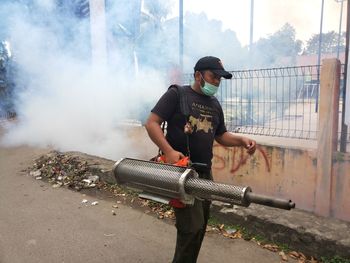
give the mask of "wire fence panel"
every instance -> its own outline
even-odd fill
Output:
[[[295,67],[234,71],[231,72],[233,76],[231,80],[222,80],[218,96],[224,112],[227,127],[229,131],[251,134],[286,137],[292,138],[313,139],[317,139],[317,122],[318,116],[316,110],[317,106],[318,82],[318,66],[304,66],[302,67]]]
[[[230,131],[254,134],[294,138],[311,139],[317,139],[317,106],[318,83],[317,78],[318,66],[305,66],[303,67],[277,68],[256,70],[236,71],[232,72],[233,76],[232,80],[227,80],[223,81],[221,91],[219,96],[225,115],[227,127]]]
[[[225,119],[228,130],[233,132],[250,134],[292,138],[317,140],[318,130],[318,102],[320,71],[317,65],[277,68],[251,70],[231,71],[233,77],[229,80],[223,79],[217,96],[222,106],[225,115]],[[339,138],[341,129],[341,112],[342,96],[340,97],[339,124]],[[192,74],[185,75],[185,80],[189,83],[194,80]],[[344,64],[341,68],[341,89],[343,89]]]

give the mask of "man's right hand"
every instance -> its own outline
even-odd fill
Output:
[[[176,163],[181,159],[185,157],[183,153],[173,150],[164,154],[165,155],[165,159],[166,163],[172,164]]]

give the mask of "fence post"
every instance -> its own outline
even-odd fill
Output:
[[[332,59],[324,59],[322,62],[320,85],[319,121],[318,128],[317,168],[315,202],[315,213],[324,216],[330,216],[331,210],[332,171],[332,161],[333,153],[337,150],[338,130],[339,100],[339,88],[340,74],[340,61],[334,58]]]

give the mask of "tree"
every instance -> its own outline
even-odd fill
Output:
[[[148,13],[155,18],[156,21],[161,22],[161,20],[165,19],[171,11],[171,9],[174,3],[173,1],[152,0],[151,0],[144,0],[144,6],[146,10],[147,8]]]
[[[205,13],[198,14],[190,13],[186,13],[184,19],[184,71],[192,73],[194,64],[196,60],[205,54],[217,56],[222,59],[226,67],[231,70],[235,67],[241,67],[243,60],[247,57],[247,53],[243,49],[235,34],[232,30],[222,30],[222,21],[214,20],[209,20]],[[149,65],[152,64],[158,68],[164,68],[167,66],[176,66],[179,58],[179,22],[178,17],[165,20],[166,16],[166,12],[161,16],[153,16],[152,10],[156,9],[145,6],[146,10],[152,14],[148,17],[143,15],[141,35],[138,41],[137,50],[140,55],[140,60]],[[165,3],[163,0],[161,3]]]
[[[216,56],[223,60],[225,67],[229,70],[242,67],[242,62],[247,56],[246,50],[243,49],[234,31],[230,30],[223,30],[222,22],[214,19],[209,19],[205,13],[196,14],[194,13],[186,12],[184,19],[184,71],[192,73],[195,62],[201,57],[205,55],[211,55]],[[177,61],[178,57],[178,19],[173,19],[166,23],[165,28],[167,35],[167,41],[166,45],[168,49],[172,49],[169,54],[173,59],[173,61]]]
[[[174,3],[174,1],[149,0],[145,0],[141,16],[140,31],[136,41],[136,45],[135,49],[138,55],[139,55],[140,63],[149,67],[162,68],[168,59],[168,55],[169,51],[167,46],[164,45],[166,36],[169,33],[164,30],[164,25],[166,18],[170,13]]]
[[[270,67],[271,66],[280,66],[285,64],[289,64],[293,62],[298,54],[302,51],[302,41],[296,39],[296,32],[293,26],[288,23],[286,23],[282,28],[270,36],[266,38],[262,38],[257,41],[253,46],[253,60],[256,66]],[[284,58],[289,58],[287,60]]]
[[[335,53],[337,52],[338,44],[338,35],[335,31],[331,31],[327,33],[322,33],[321,50],[322,53]],[[304,54],[318,54],[319,50],[319,44],[320,34],[314,34],[307,42],[306,49],[305,47]],[[344,52],[345,50],[345,46],[346,34],[344,31],[341,35],[341,36],[339,44],[339,48],[340,52]]]

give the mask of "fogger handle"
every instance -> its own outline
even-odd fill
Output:
[[[246,200],[250,203],[261,204],[261,205],[273,207],[282,209],[289,210],[293,208],[295,208],[295,203],[290,200],[281,199],[277,198],[273,198],[268,196],[252,193],[254,192],[246,192],[245,196]]]

